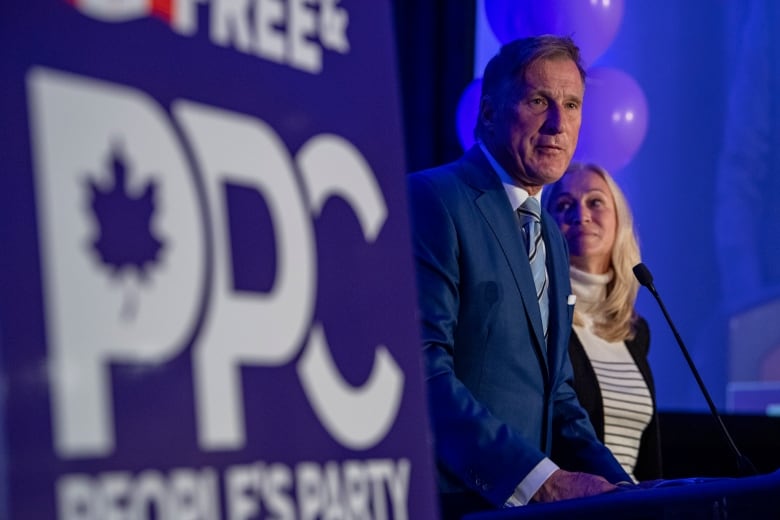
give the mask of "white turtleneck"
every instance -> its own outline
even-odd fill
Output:
[[[605,274],[592,274],[570,267],[570,273],[572,289],[577,298],[576,309],[583,319],[583,325],[575,325],[574,330],[582,345],[594,369],[602,396],[603,403],[605,432],[604,443],[611,450],[626,472],[632,476],[637,458],[641,436],[653,416],[652,401],[648,387],[637,367],[624,341],[612,342],[602,339],[593,332],[593,323],[602,317],[596,314],[595,306],[606,298],[607,286],[613,276],[612,272]]]

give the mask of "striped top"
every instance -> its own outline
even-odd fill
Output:
[[[606,293],[606,285],[611,279],[612,273],[598,276],[571,268],[572,290],[577,296],[577,309],[583,318],[584,325],[574,325],[574,330],[583,346],[595,372],[601,392],[604,406],[604,423],[605,431],[604,444],[611,450],[626,472],[634,478],[633,473],[637,458],[642,434],[652,418],[653,410],[652,399],[646,383],[623,341],[609,342],[595,335],[592,330],[595,316],[589,312],[595,303],[603,299]]]

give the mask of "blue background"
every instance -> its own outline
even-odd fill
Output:
[[[718,408],[725,413],[728,370],[728,313],[723,309],[731,303],[719,280],[715,234],[715,224],[717,167],[726,129],[726,105],[742,30],[751,3],[720,0],[661,1],[625,0],[622,22],[611,45],[591,66],[619,69],[633,77],[644,92],[648,107],[648,127],[643,143],[629,164],[613,173],[629,199],[640,239],[643,261],[654,275],[655,285]],[[642,287],[637,304],[638,312],[648,319],[651,329],[651,362],[657,382],[657,396],[661,409],[707,411],[707,406],[656,300]],[[473,78],[480,76],[486,62],[499,47],[482,12],[484,0],[476,2],[477,22]],[[780,221],[764,221],[760,232],[774,237],[780,229]]]

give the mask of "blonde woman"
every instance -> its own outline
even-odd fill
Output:
[[[573,329],[569,345],[569,351],[574,370],[574,386],[581,404],[587,410],[597,435],[613,453],[626,472],[637,480],[661,479],[660,445],[653,379],[647,357],[650,337],[647,322],[635,312],[635,303],[639,285],[632,272],[633,266],[640,262],[640,253],[631,213],[624,195],[607,171],[595,164],[573,163],[559,181],[545,189],[544,202],[546,209],[553,215],[565,237],[570,253],[570,274],[572,289],[576,297]]]

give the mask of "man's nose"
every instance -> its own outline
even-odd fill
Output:
[[[562,108],[556,104],[550,104],[547,111],[547,116],[544,127],[545,132],[551,134],[557,134],[563,132],[563,125]]]

